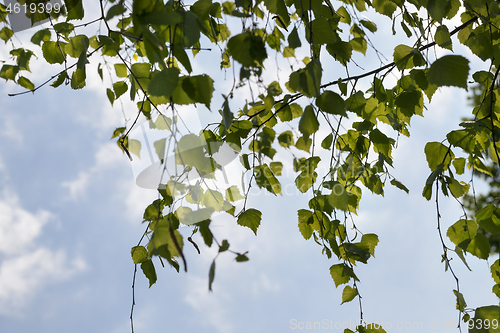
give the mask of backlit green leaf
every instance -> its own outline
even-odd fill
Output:
[[[133,246],[131,250],[131,254],[134,264],[139,264],[145,262],[147,259],[148,254],[146,248],[143,246]]]
[[[317,119],[316,115],[312,106],[308,105],[305,109],[298,126],[300,132],[306,137],[308,137],[319,129],[319,123]]]
[[[431,66],[427,75],[429,83],[438,86],[452,86],[461,87],[467,89],[467,81],[469,70],[469,60],[459,55],[446,55],[435,61]]]
[[[349,286],[345,286],[345,287],[342,293],[342,304],[352,301],[358,294],[358,290]]]
[[[359,281],[358,279],[351,268],[345,264],[335,264],[330,267],[330,274],[334,282],[336,287],[337,287],[342,284],[348,283],[352,277],[355,281]]]
[[[312,228],[313,220],[313,214],[311,211],[303,209],[299,209],[298,212],[298,224],[299,230],[304,238],[307,240],[311,238],[313,231],[313,226]]]
[[[425,149],[426,158],[430,169],[434,171],[439,164],[444,164],[446,170],[451,161],[455,157],[451,150],[440,142],[430,142],[426,144]]]
[[[263,62],[267,57],[267,53],[265,47],[264,42],[260,36],[256,36],[249,32],[246,32],[241,34],[234,36],[230,39],[227,45],[230,53],[234,59],[246,67],[255,67],[262,66]]]
[[[26,77],[20,76],[18,80],[18,84],[25,88],[29,90],[33,90],[35,87],[33,83],[28,79]]]
[[[452,50],[452,42],[450,36],[449,30],[448,29],[445,25],[441,25],[436,29],[435,38],[436,43],[440,46],[446,49]]]
[[[465,220],[461,219],[448,228],[447,235],[452,242],[463,249],[467,249],[468,246],[472,240],[476,235],[477,229],[477,225],[475,221],[471,220]]]
[[[261,217],[262,213],[256,209],[250,208],[251,209],[247,209],[242,213],[238,216],[237,222],[238,224],[249,228],[256,234],[261,221]]]
[[[123,81],[119,81],[114,83],[113,84],[113,88],[116,98],[117,99],[128,90],[128,88],[127,84]]]
[[[322,71],[320,61],[316,59],[311,61],[307,64],[305,68],[292,73],[290,76],[290,80],[288,84],[291,89],[295,91],[299,91],[308,97],[314,97],[320,95],[320,90]]]
[[[179,80],[179,75],[180,71],[176,68],[168,68],[153,74],[148,86],[148,91],[151,95],[156,96],[163,96],[167,98],[171,97],[173,92],[176,87]]]
[[[14,34],[14,32],[10,29],[7,27],[3,27],[0,31],[0,39],[4,40],[5,44]],[[38,44],[40,43],[35,43]]]
[[[316,99],[316,104],[321,110],[331,114],[340,115],[347,117],[345,102],[340,95],[334,92],[326,90]]]
[[[149,259],[141,263],[141,268],[145,276],[148,278],[149,282],[149,287],[151,287],[157,281],[157,277],[154,265],[151,259]]]
[[[471,321],[469,328],[469,333],[498,333],[500,329],[500,325],[498,325],[499,320],[500,316],[500,307],[495,305],[490,305],[476,308],[474,317]],[[487,322],[489,324],[487,329],[486,326]]]
[[[215,261],[214,259],[210,267],[209,272],[209,291],[212,291],[212,286],[215,276],[215,270],[216,266]]]
[[[51,64],[59,63],[63,63],[65,59],[64,49],[64,45],[63,43],[59,43],[52,41],[45,41],[42,46],[42,50],[43,56],[48,63]]]

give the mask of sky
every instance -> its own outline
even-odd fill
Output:
[[[95,70],[88,70],[89,76],[86,89],[75,91],[65,86],[55,89],[46,85],[34,94],[10,97],[6,94],[21,91],[9,82],[0,84],[0,300],[0,326],[3,332],[15,333],[36,332],[129,332],[134,267],[129,249],[137,243],[145,227],[142,223],[143,208],[157,197],[156,192],[136,187],[130,161],[110,139],[113,129],[124,125],[124,114],[129,120],[135,111],[125,99],[111,108],[104,87]],[[250,261],[238,264],[228,252],[218,256],[213,292],[208,292],[208,269],[217,251],[203,245],[199,235],[193,238],[200,245],[201,255],[186,242],[185,250],[189,272],[177,272],[156,262],[158,282],[149,289],[147,280],[139,270],[136,278],[134,320],[135,332],[284,332],[301,330],[299,324],[321,322],[323,330],[342,332],[341,325],[352,325],[360,317],[358,300],[340,306],[342,287],[336,289],[329,274],[329,267],[338,261],[321,256],[321,247],[301,237],[297,225],[297,208],[307,208],[307,196],[292,192],[276,197],[264,192],[257,192],[249,197],[249,204],[263,212],[263,219],[256,238],[250,229],[238,226],[232,217],[224,213],[212,219],[213,231],[218,240],[227,239],[235,251],[248,253]],[[447,132],[458,127],[459,119],[469,111],[464,90],[443,87],[435,96],[423,118],[412,119],[411,138],[400,137],[394,155],[394,175],[410,189],[409,195],[393,187],[387,187],[384,198],[372,196],[366,190],[354,223],[365,233],[378,233],[380,240],[373,259],[356,267],[365,321],[385,324],[387,332],[416,331],[453,332],[458,317],[453,292],[456,283],[440,261],[442,250],[437,231],[435,202],[422,199],[421,192],[429,172],[424,153],[425,142],[443,140]],[[452,262],[460,280],[460,287],[470,308],[499,303],[490,291],[493,284],[487,263],[470,258],[471,273],[456,259]],[[446,198],[439,198],[444,230],[461,217],[460,205]],[[33,81],[38,85],[57,71],[39,61],[32,63]],[[219,94],[233,84],[229,73],[214,76]],[[215,51],[193,62],[194,73],[206,70],[206,62],[219,56]],[[386,58],[391,58],[391,49],[400,42],[373,38],[374,45],[382,45]],[[343,75],[338,69],[325,67],[323,76],[334,80]],[[213,117],[205,107],[197,107],[202,124]],[[385,20],[378,24],[382,36],[390,35],[390,27]],[[372,52],[365,69],[375,68],[380,64]],[[271,58],[266,63],[270,78],[278,72]],[[290,172],[282,180],[283,187],[293,183],[294,177]],[[218,94],[212,103],[215,113],[222,100]],[[20,40],[28,38],[33,31],[20,33]],[[289,158],[287,151],[279,150],[277,156]],[[0,55],[6,59],[6,48],[1,46]],[[326,129],[320,129],[319,137],[326,136]],[[188,237],[188,227],[181,232]],[[241,92],[240,100],[249,96]],[[374,21],[378,16],[367,13]]]

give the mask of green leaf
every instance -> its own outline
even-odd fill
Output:
[[[335,43],[338,39],[335,31],[335,27],[332,27],[331,23],[325,18],[320,16],[315,19],[308,25],[306,25],[306,35],[308,42],[312,42],[314,44],[318,45]],[[310,31],[309,27],[312,27],[312,37]]]
[[[374,257],[375,257],[375,248],[379,242],[378,235],[374,234],[364,234],[361,239],[361,242],[356,244],[357,246],[368,250],[369,253]]]
[[[176,68],[167,68],[159,72],[153,74],[148,86],[148,91],[151,95],[156,96],[164,96],[165,98],[169,98],[172,96],[173,92],[177,86],[179,79],[179,75],[180,71]]]
[[[341,16],[340,21],[341,22],[345,23],[349,25],[351,24],[351,17],[347,10],[346,10],[344,6],[340,6],[338,10],[337,9],[337,14]]]
[[[402,183],[401,182],[394,178],[395,179],[392,179],[390,183],[400,189],[404,191],[408,194],[409,194],[409,189]]]
[[[310,148],[312,144],[312,139],[311,139],[307,137],[300,137],[295,144],[295,147],[298,149],[308,152],[310,151]]]
[[[17,83],[23,87],[29,90],[34,90],[35,86],[34,85],[30,80],[25,77],[21,76],[18,80]]]
[[[67,16],[67,20],[75,20],[73,19],[79,20],[83,19],[84,15],[84,8],[82,2],[82,0],[64,0],[64,2],[66,6],[68,14]]]
[[[236,258],[234,259],[238,262],[244,262],[249,260],[247,256],[244,254],[238,254]]]
[[[392,1],[388,0],[373,0],[373,6],[378,13],[388,16],[390,18],[392,18],[392,15],[397,8],[397,4]]]
[[[241,195],[237,186],[233,185],[226,190],[226,200],[232,202],[241,200],[245,198],[245,197]]]
[[[312,186],[315,182],[317,177],[315,170],[317,166],[320,161],[320,156],[313,156],[300,163],[299,168],[300,173],[295,180],[296,187],[298,188],[301,193],[307,192]]]
[[[342,293],[342,304],[352,301],[358,294],[358,290],[349,286],[345,286],[345,287]]]
[[[462,175],[464,172],[466,159],[464,158],[456,158],[453,160],[453,164],[455,168],[457,174]]]
[[[72,73],[71,80],[71,88],[76,90],[77,89],[81,89],[86,86],[85,85],[85,81],[86,77],[85,68],[81,69],[82,68],[78,68]]]
[[[18,66],[8,65],[3,65],[1,69],[0,70],[0,78],[2,78],[6,80],[15,80],[15,76],[16,76],[19,70],[19,68]]]
[[[108,11],[106,15],[106,21],[108,21],[112,19],[114,17],[122,14],[125,13],[126,9],[122,3],[118,3],[118,4],[113,5]]]
[[[352,48],[352,50],[362,53],[364,55],[366,55],[367,45],[366,39],[363,37],[358,37],[351,39],[349,42]]]
[[[65,45],[64,50],[66,54],[74,58],[76,58],[80,57],[81,53],[86,51],[88,49],[89,45],[89,40],[87,36],[85,35],[78,35],[70,38],[68,43]]]
[[[223,123],[225,129],[229,129],[230,128],[233,121],[234,116],[232,112],[230,110],[228,100],[229,99],[225,98],[224,101],[222,109],[222,113]]]
[[[498,211],[494,204],[488,204],[476,213],[476,220],[481,228],[483,228],[486,232],[494,234],[500,233],[500,221]]]
[[[331,145],[332,147],[333,139],[333,134],[331,133],[325,137],[321,143],[321,147],[324,149],[330,150]]]
[[[489,305],[491,306],[478,307],[475,311],[475,315],[471,322],[469,326],[469,333],[499,333],[499,326],[498,324],[500,316],[500,307],[495,305]],[[486,328],[486,323],[489,323],[489,328]],[[493,324],[497,323],[497,325]]]
[[[205,244],[210,248],[213,242],[213,235],[210,230],[209,228],[210,222],[210,220],[205,220],[194,224],[199,227],[200,232],[204,240]]]
[[[148,278],[149,282],[149,287],[151,287],[157,281],[157,277],[154,265],[151,259],[149,259],[141,263],[141,268],[145,276]]]
[[[484,234],[480,233],[476,233],[475,237],[472,240],[467,248],[467,252],[468,252],[481,259],[488,259],[489,255],[490,255],[491,247],[487,237]]]
[[[427,8],[428,12],[432,18],[438,22],[442,22],[445,17],[451,19],[457,12],[461,4],[458,0],[428,0],[427,4]]]
[[[5,44],[14,34],[14,32],[10,29],[6,27],[3,27],[0,31],[0,39],[4,40]]]
[[[298,35],[297,29],[295,26],[294,28],[287,38],[288,42],[290,48],[294,49],[300,47],[301,45],[301,41]]]
[[[290,78],[288,85],[293,91],[298,91],[302,93],[308,97],[315,97],[320,94],[320,90],[322,71],[321,64],[318,59],[314,59],[308,63],[304,69],[301,69],[295,72],[291,73]]]
[[[266,163],[261,166],[257,166],[254,168],[255,176],[255,180],[260,189],[261,188],[264,187],[271,193],[275,195],[280,194],[281,196],[281,185],[271,169]]]
[[[355,280],[355,281],[359,281],[358,279],[351,268],[345,264],[335,264],[337,265],[332,265],[330,268],[330,273],[336,287],[337,287],[342,284],[345,284],[349,282],[351,278]]]
[[[253,35],[251,32],[246,32],[232,37],[229,41],[227,45],[229,53],[233,56],[234,59],[240,63],[245,67],[260,67],[263,65],[263,61],[267,58],[267,54],[264,42],[260,36]]]
[[[462,293],[458,292],[457,290],[453,290],[454,293],[456,297],[456,309],[462,312],[464,311],[467,305],[464,298]]]
[[[113,89],[117,99],[128,90],[128,88],[127,84],[123,81],[120,81],[113,83]]]
[[[332,191],[328,198],[330,205],[335,208],[344,211],[349,211],[348,202],[348,197],[349,195],[345,189],[343,185],[336,181],[332,181],[330,185],[330,188]]]
[[[467,262],[465,258],[463,249],[461,247],[457,246],[456,246],[454,251],[455,251],[458,256],[469,270],[470,271],[472,271]]]
[[[470,186],[464,183],[463,184],[455,179],[450,177],[446,177],[447,183],[450,190],[450,191],[455,198],[459,198],[461,197],[468,192],[469,187]]]
[[[176,58],[184,67],[188,73],[191,73],[192,71],[192,67],[188,56],[184,49],[184,48],[179,45],[179,46],[174,48],[174,54]]]
[[[166,142],[166,138],[165,138],[155,141],[153,145],[155,149],[155,151],[157,155],[160,160],[164,160],[165,156],[165,150]]]
[[[111,89],[107,88],[106,91],[107,96],[109,101],[110,101],[111,105],[113,105],[115,98],[113,91]]]
[[[334,92],[326,90],[316,99],[316,104],[321,110],[331,114],[340,115],[347,117],[345,102],[341,96]]]
[[[256,234],[261,221],[261,217],[262,213],[255,209],[251,208],[246,210],[238,216],[237,222],[238,224],[249,228]]]
[[[42,46],[42,50],[43,56],[48,63],[51,64],[59,63],[60,64],[64,62],[65,58],[64,49],[64,45],[63,43],[59,43],[62,47],[59,47],[58,43],[53,41],[45,41]]]
[[[220,245],[219,250],[218,252],[221,253],[219,252],[224,252],[228,250],[229,249],[229,245],[228,241],[224,239],[222,242],[221,247]]]
[[[330,54],[333,57],[342,64],[345,65],[350,61],[352,54],[353,49],[353,45],[349,42],[346,42],[339,39],[335,43],[327,44],[326,49]]]
[[[67,40],[69,36],[74,30],[74,25],[70,23],[66,22],[61,22],[54,25],[54,29],[58,34],[63,35]]]
[[[303,209],[299,209],[298,212],[298,224],[299,230],[304,238],[307,240],[310,239],[313,233],[313,214],[311,211]]]
[[[51,86],[55,88],[61,85],[68,77],[68,75],[66,71],[63,71],[58,77],[51,85]]]
[[[399,70],[408,69],[412,68],[416,66],[420,66],[425,64],[425,61],[419,51],[406,45],[399,45],[395,47],[393,55],[395,64]]]
[[[205,104],[206,107],[210,109],[210,105],[214,89],[213,80],[207,75],[200,75],[196,76],[189,76],[181,77],[174,91],[172,96],[174,103],[183,105],[187,104],[200,103]]]
[[[215,190],[209,189],[203,193],[202,198],[202,205],[203,205],[208,208],[212,208],[216,211],[218,212],[222,211],[222,210],[224,206],[224,200],[222,194]],[[210,215],[207,217],[210,217],[211,213],[210,211]]]
[[[294,145],[294,141],[293,134],[291,131],[286,131],[282,133],[277,138],[280,145],[281,146],[287,148],[289,148]]]
[[[451,161],[455,157],[451,150],[440,142],[430,142],[426,144],[424,151],[425,151],[426,157],[429,167],[432,171],[436,170],[437,166],[444,163],[444,170],[447,169]]]
[[[147,63],[134,63],[131,67],[131,71],[134,76],[139,79],[140,78],[149,78],[150,74],[151,64]]]
[[[288,26],[290,22],[290,18],[287,9],[287,7],[284,0],[264,0],[264,3],[267,8],[271,13],[279,15],[286,27],[287,26]]]
[[[279,176],[281,176],[282,175],[283,165],[281,162],[271,162],[270,164],[270,168],[274,175]]]
[[[495,282],[495,283],[500,284],[500,261],[498,260],[497,260],[491,265],[490,269],[492,277]]]
[[[128,76],[128,71],[126,65],[122,64],[114,64],[115,71],[117,76],[120,78],[124,78]]]
[[[447,27],[448,26],[442,25],[436,29],[435,38],[436,43],[441,47],[446,49],[453,50],[452,43],[449,31]]]
[[[466,250],[472,240],[476,236],[477,230],[477,225],[475,221],[471,220],[465,220],[461,219],[454,224],[448,228],[447,235],[452,242],[463,249]]]
[[[144,262],[147,260],[148,254],[146,248],[143,246],[133,246],[131,250],[131,254],[134,264],[139,264]]]
[[[378,129],[375,129],[370,132],[369,137],[373,144],[375,148],[375,152],[381,152],[385,157],[390,158],[391,158],[392,145],[394,142],[394,140],[388,137]]]
[[[306,137],[308,137],[319,129],[319,123],[315,114],[314,110],[311,105],[308,105],[305,109],[303,114],[299,122],[298,128],[301,133]]]
[[[429,83],[438,86],[452,86],[461,87],[467,89],[467,81],[469,70],[469,60],[461,56],[455,55],[446,55],[435,61],[431,66],[427,75]]]
[[[377,31],[377,27],[375,23],[371,21],[367,20],[360,20],[360,23],[371,32],[374,33]]]
[[[194,13],[202,20],[208,19],[211,9],[213,5],[211,0],[198,0],[191,6],[190,10]]]
[[[215,266],[215,261],[214,259],[210,267],[209,272],[209,291],[212,291],[212,286],[215,276],[215,272],[216,264]]]
[[[141,142],[137,140],[131,139],[129,139],[128,142],[128,147],[127,147],[130,152],[134,154],[138,157],[140,158]]]

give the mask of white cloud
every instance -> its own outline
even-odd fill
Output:
[[[46,211],[41,211],[34,215],[20,208],[16,199],[11,197],[4,201],[0,201],[0,254],[13,255],[11,254],[19,253],[19,248],[23,249],[29,246],[40,233],[43,226],[47,222],[50,217],[50,213]]]
[[[75,200],[84,194],[90,184],[101,172],[106,171],[115,166],[118,165],[126,166],[122,154],[114,143],[106,143],[99,147],[95,154],[95,164],[90,169],[79,172],[78,176],[74,180],[62,182],[62,186],[69,190],[69,199]]]
[[[20,205],[16,196],[9,192],[9,195],[4,194],[4,198],[0,199],[0,314],[13,315],[21,308],[35,295],[37,291],[49,282],[56,282],[64,280],[85,269],[86,265],[82,258],[77,257],[69,262],[64,251],[60,250],[55,251],[36,245],[36,239],[41,235],[43,226],[47,224],[53,215],[48,211],[39,211],[35,214],[25,210]]]
[[[187,294],[183,300],[199,313],[200,317],[199,317],[201,324],[214,327],[218,333],[234,332],[234,324],[233,324],[227,309],[231,307],[227,305],[233,298],[224,290],[218,290],[217,293],[210,293],[207,289],[207,279],[200,277],[188,277],[188,281],[185,286],[189,286]]]
[[[46,248],[39,248],[33,251],[13,257],[4,260],[0,266],[0,313],[5,314],[14,314],[17,310],[25,305],[33,295],[35,291],[40,289],[47,281],[56,282],[65,280],[86,268],[86,264],[82,258],[75,258],[69,262],[63,250],[53,251]]]

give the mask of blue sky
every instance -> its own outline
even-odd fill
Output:
[[[144,228],[141,217],[143,208],[156,197],[155,192],[136,187],[129,161],[109,138],[113,129],[125,123],[119,102],[112,108],[107,100],[104,87],[94,70],[89,69],[88,88],[74,92],[68,87],[54,88],[47,86],[33,94],[8,98],[7,93],[18,92],[18,88],[9,83],[0,84],[0,255],[0,324],[4,332],[21,333],[35,331],[45,333],[63,331],[82,332],[130,332],[129,317],[132,299],[131,286],[134,266],[130,258],[130,248],[136,244]],[[200,256],[186,243],[185,254],[188,259],[188,273],[177,273],[169,267],[164,269],[156,262],[158,283],[149,289],[147,279],[138,271],[136,285],[135,332],[283,332],[294,331],[292,323],[321,322],[343,323],[356,321],[360,313],[357,301],[340,306],[342,288],[336,289],[327,270],[336,260],[327,260],[313,241],[305,241],[298,231],[296,209],[307,207],[307,197],[295,194],[275,198],[263,192],[250,198],[249,203],[263,212],[263,220],[256,238],[251,230],[237,226],[235,221],[226,214],[213,220],[214,232],[219,240],[227,239],[235,251],[249,251],[250,262],[236,263],[231,254],[222,254],[218,259],[213,293],[208,293],[208,269],[216,251],[202,245],[201,238],[195,238],[203,252]],[[398,324],[423,323],[420,331],[427,330],[429,323],[437,324],[436,332],[452,332],[451,322],[456,319],[453,279],[440,262],[441,247],[436,228],[435,201],[427,202],[420,194],[429,172],[423,151],[426,141],[441,141],[467,111],[465,91],[448,88],[437,93],[424,118],[412,120],[411,139],[401,138],[394,154],[395,166],[394,175],[410,189],[409,195],[395,188],[387,188],[385,198],[370,196],[366,190],[355,224],[365,233],[376,232],[380,239],[375,258],[357,268],[365,318],[369,321],[391,323],[396,333]],[[471,273],[457,260],[452,261],[460,277],[462,290],[470,307],[499,303],[490,291],[493,284],[487,264],[470,258]],[[460,207],[451,200],[441,198],[442,223],[446,228],[461,217]],[[42,82],[56,71],[39,62],[32,67],[36,83]],[[215,76],[217,88],[224,92],[233,82],[229,71],[226,79],[220,73]],[[195,72],[204,70],[206,60],[219,55],[213,54],[193,63]],[[129,117],[135,110],[124,99],[123,110]],[[201,120],[212,118],[204,107],[198,107]],[[379,65],[373,56],[365,68],[370,69]],[[215,111],[222,102],[218,94],[213,103]],[[385,55],[391,59],[391,46],[387,42]],[[273,74],[274,59],[270,59],[266,65]],[[323,74],[336,73],[337,69],[326,67]],[[294,183],[291,176],[282,180],[284,185]],[[278,151],[280,156],[289,157],[285,151]],[[332,81],[344,73],[332,74]],[[6,59],[3,46],[0,54]],[[20,39],[31,35],[27,31]]]

